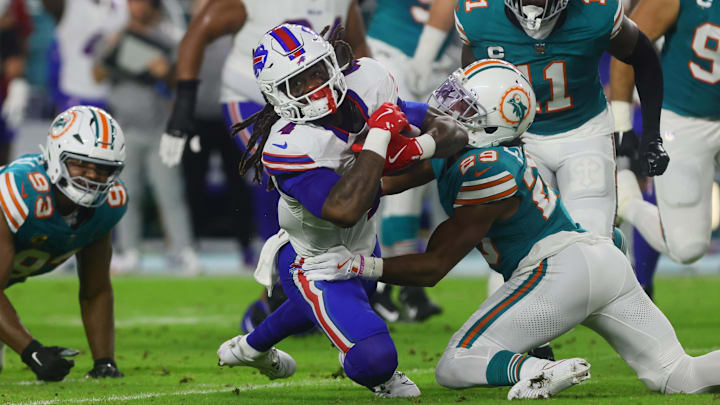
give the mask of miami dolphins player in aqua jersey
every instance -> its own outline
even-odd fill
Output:
[[[587,232],[569,216],[560,195],[545,183],[533,160],[515,140],[533,121],[536,102],[531,85],[515,67],[501,60],[482,60],[456,72],[433,94],[439,108],[455,117],[469,129],[470,147],[447,159],[434,159],[418,164],[414,170],[398,176],[383,178],[383,193],[393,193],[436,179],[442,203],[450,218],[435,229],[425,253],[382,259],[350,253],[344,246],[337,246],[327,253],[313,257],[297,258],[307,280],[343,280],[357,277],[402,285],[436,285],[470,250],[479,249],[492,269],[502,274],[506,281],[496,293],[489,297],[452,337],[434,373],[439,384],[456,389],[478,386],[511,386],[508,399],[542,398],[554,395],[590,377],[588,360],[577,358],[552,361],[521,354],[529,349],[559,336],[580,324],[593,329],[609,342],[649,389],[664,393],[702,393],[720,390],[720,350],[695,358],[684,352],[669,321],[647,296],[638,283],[627,259],[609,238]],[[506,117],[513,117],[517,123],[507,123]]]
[[[642,200],[634,173],[627,171],[618,172],[618,215],[634,225],[652,247],[677,262],[687,264],[700,259],[709,248],[711,235],[711,193],[717,155],[720,149],[720,52],[717,45],[720,40],[720,0],[655,0],[640,2],[631,16],[652,41],[664,35],[665,39],[661,54],[665,92],[660,127],[671,162],[665,174],[654,179],[657,206]],[[630,69],[619,63],[613,63],[611,87],[613,109],[616,113],[616,123],[620,131],[631,129],[629,112],[634,80]],[[651,292],[654,267],[638,274],[639,281]]]
[[[668,161],[659,133],[659,115],[662,98],[662,74],[657,56],[650,42],[624,14],[620,0],[488,0],[460,0],[456,9],[456,27],[464,43],[462,60],[464,66],[476,59],[499,58],[515,64],[531,82],[537,96],[537,115],[534,123],[522,137],[527,151],[534,158],[545,181],[560,192],[570,215],[588,231],[604,236],[611,236],[615,217],[616,195],[612,120],[598,75],[598,67],[601,56],[606,50],[619,59],[633,65],[638,77],[638,91],[643,103],[642,115],[646,126],[640,149],[646,172],[651,176],[663,174]]]
[[[77,257],[81,314],[94,364],[93,368],[87,373],[88,377],[123,377],[114,360],[113,295],[109,272],[109,265],[112,252],[110,232],[127,210],[128,194],[118,178],[125,161],[125,140],[122,130],[109,114],[99,108],[77,105],[58,115],[52,123],[43,153],[23,155],[0,170],[0,286],[0,355],[6,345],[16,351],[41,381],[61,381],[70,371],[75,362],[66,358],[79,352],[55,346],[44,346],[24,327],[4,291],[8,287],[32,277],[52,271],[73,255]]]

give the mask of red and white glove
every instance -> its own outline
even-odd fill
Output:
[[[431,157],[435,151],[435,141],[431,136],[426,134],[415,138],[405,137],[401,133],[410,131],[411,127],[403,111],[395,104],[385,102],[372,114],[368,121],[370,129],[364,145],[353,145],[352,150],[358,153],[362,150],[370,150],[385,158],[385,163],[383,174],[387,174],[402,169],[414,161]]]
[[[398,106],[389,102],[385,102],[376,110],[372,114],[367,121],[370,128],[363,146],[361,150],[368,150],[376,153],[383,158],[386,158],[387,148],[392,135],[397,134],[410,127],[406,116]]]
[[[406,167],[415,161],[426,159],[433,156],[436,144],[433,138],[428,134],[424,134],[420,136],[412,138],[406,137],[400,134],[392,135],[387,150],[387,154],[383,171],[383,176]]]
[[[360,277],[366,279],[376,280],[382,276],[383,266],[383,260],[379,258],[353,254],[343,246],[337,246],[330,249],[325,253],[314,257],[305,258],[301,260],[302,264],[302,272],[309,281],[325,281],[346,280],[351,278]]]
[[[393,135],[394,135],[409,129],[410,124],[406,116],[399,106],[389,102],[385,102],[368,118],[368,125],[372,128],[377,128],[389,131]]]

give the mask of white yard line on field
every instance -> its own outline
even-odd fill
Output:
[[[282,383],[278,382],[265,384],[252,384],[231,388],[196,390],[190,390],[175,392],[152,392],[133,395],[114,395],[106,397],[80,398],[72,398],[18,402],[5,402],[5,405],[49,405],[71,403],[77,404],[82,403],[125,401],[141,400],[150,398],[213,394],[220,393],[236,393],[266,389],[294,387],[306,387],[311,386],[320,387],[324,386],[352,384],[349,379],[336,379],[322,379],[309,381],[287,382]],[[424,369],[414,369],[406,371],[408,375],[429,374],[434,372],[434,368],[426,368]],[[26,384],[29,382],[20,382],[19,384]]]
[[[146,316],[142,317],[138,317],[120,318],[115,320],[115,324],[116,328],[124,328],[136,326],[154,325],[185,325],[208,324],[221,324],[227,322],[229,316]],[[74,326],[82,326],[82,321],[80,317],[63,317],[57,316],[48,318],[44,320],[34,320],[33,324],[56,325],[60,324]]]

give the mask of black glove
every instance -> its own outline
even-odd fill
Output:
[[[65,359],[64,357],[70,357],[79,354],[76,350],[55,346],[50,347],[46,347],[34,339],[23,351],[21,355],[22,361],[29,366],[36,375],[38,380],[47,381],[61,381],[68,374],[74,365],[74,361]]]
[[[118,369],[114,360],[108,357],[95,360],[93,368],[86,374],[86,378],[121,378],[125,375],[120,371]]]
[[[172,112],[167,124],[166,133],[171,136],[189,138],[195,134],[194,114],[198,88],[199,84],[199,80],[180,80],[177,84],[177,93]]]
[[[636,158],[638,154],[639,145],[639,141],[637,136],[634,131],[635,130],[629,129],[631,130],[620,132],[615,132],[614,134],[616,154],[618,156],[624,156],[628,157],[632,159]]]
[[[650,136],[646,132],[643,136],[640,142],[639,154],[642,173],[650,177],[662,175],[665,171],[669,163],[670,159],[662,145],[662,138],[657,134],[654,136]]]

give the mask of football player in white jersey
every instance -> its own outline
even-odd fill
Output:
[[[685,353],[670,322],[642,290],[627,259],[608,238],[586,231],[570,217],[559,194],[543,181],[538,167],[521,144],[512,142],[525,131],[533,120],[536,102],[530,82],[513,66],[497,59],[484,59],[457,71],[435,93],[440,109],[457,117],[471,132],[472,146],[449,158],[424,161],[400,175],[384,178],[383,192],[393,193],[436,178],[442,204],[450,218],[439,226],[432,235],[426,252],[383,259],[364,257],[339,246],[315,258],[299,258],[302,269],[298,278],[309,280],[377,280],[400,285],[435,285],[472,249],[479,249],[493,270],[502,273],[506,280],[501,289],[487,299],[452,337],[435,371],[436,381],[445,387],[457,389],[482,386],[509,386],[508,399],[547,398],[590,377],[590,365],[585,359],[577,358],[550,361],[522,354],[532,347],[562,335],[581,323],[606,339],[649,389],[663,394],[720,392],[720,349],[695,357]],[[508,122],[502,109],[513,111],[514,123]],[[356,272],[354,266],[371,261],[373,265]]]
[[[194,119],[199,73],[206,45],[222,35],[234,34],[233,47],[224,64],[222,78],[221,97],[226,123],[230,126],[244,120],[261,109],[265,102],[256,84],[253,70],[252,47],[267,30],[285,22],[293,22],[320,31],[326,26],[335,27],[342,23],[347,26],[347,40],[357,56],[368,56],[364,27],[356,0],[276,0],[270,8],[265,0],[212,0],[206,2],[194,16],[180,45],[176,69],[177,91],[173,109],[160,143],[160,155],[164,163],[172,166],[180,162],[185,146],[185,140],[195,134]],[[279,230],[277,212],[278,192],[267,190],[268,176],[263,170],[263,183],[251,188],[254,233],[264,241]],[[263,297],[252,305],[241,325],[248,332],[255,326],[248,316],[263,318],[273,305],[268,305]],[[240,152],[244,151],[252,131],[251,127],[240,132],[235,140]]]
[[[380,255],[376,230],[376,212],[380,198],[380,178],[384,170],[392,171],[434,154],[445,156],[455,153],[467,143],[467,134],[455,121],[422,103],[406,102],[398,98],[396,84],[390,73],[372,58],[354,59],[349,45],[339,39],[341,31],[335,31],[328,41],[305,26],[283,24],[268,31],[253,52],[253,66],[259,88],[268,101],[262,111],[234,127],[236,133],[251,125],[256,127],[241,161],[241,171],[255,170],[255,179],[259,181],[264,166],[281,195],[278,211],[282,230],[267,242],[261,255],[258,271],[270,273],[275,269],[288,299],[249,334],[237,336],[223,343],[217,352],[222,365],[242,365],[255,367],[271,378],[288,378],[295,370],[295,361],[287,354],[279,351],[272,346],[291,334],[316,326],[322,330],[339,351],[341,362],[347,376],[382,397],[412,397],[420,394],[415,384],[397,370],[397,352],[385,323],[370,307],[367,296],[375,291],[375,283],[358,280],[334,283],[310,282],[297,270],[301,264],[295,262],[297,255],[312,256],[324,253],[334,246],[343,245],[368,257]],[[427,133],[414,139],[400,135],[411,124]],[[357,267],[358,272],[369,271],[377,259],[372,258]]]
[[[50,73],[54,101],[58,110],[62,111],[72,106],[82,104],[107,108],[106,99],[109,90],[108,83],[96,82],[92,70],[102,43],[107,37],[125,27],[130,17],[126,0],[43,0],[43,4],[48,12],[57,20],[55,39],[50,51]]]

